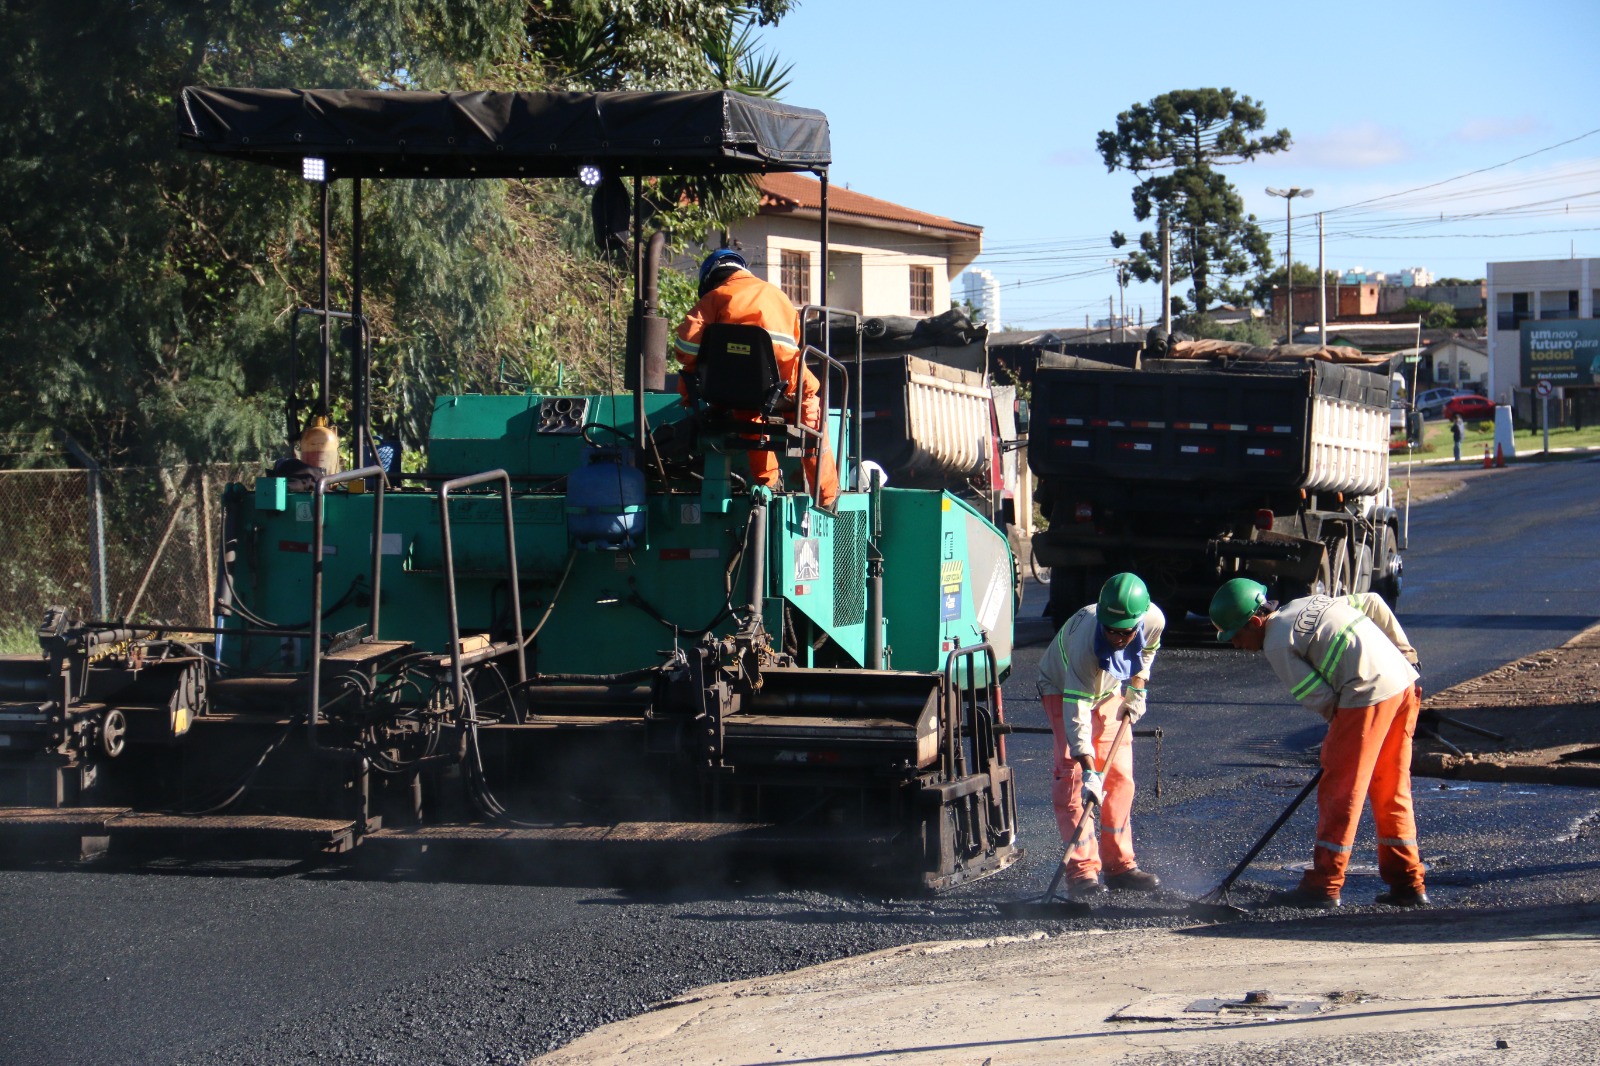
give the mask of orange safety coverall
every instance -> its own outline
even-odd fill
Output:
[[[809,369],[802,368],[799,353],[800,319],[798,311],[781,289],[741,268],[698,300],[677,328],[673,350],[686,373],[694,370],[705,325],[712,323],[756,325],[766,330],[773,341],[778,370],[784,381],[786,398],[794,401],[796,372],[801,376],[801,396],[797,404],[804,425],[816,430],[822,427],[818,380]],[[830,449],[824,447],[819,455],[807,455],[801,462],[809,484],[818,486],[821,505],[831,507],[839,492],[837,469]],[[781,481],[777,455],[768,451],[750,451],[749,466],[755,479],[775,489]],[[736,411],[735,416],[754,422],[761,416],[755,411]],[[687,397],[687,385],[680,377],[679,392]]]
[[[1413,739],[1420,706],[1414,650],[1388,606],[1377,594],[1362,593],[1336,598],[1318,595],[1287,603],[1267,619],[1262,648],[1275,671],[1302,704],[1324,716],[1330,724],[1321,751],[1322,778],[1318,787],[1318,821],[1312,868],[1302,876],[1301,890],[1331,896],[1341,894],[1363,803],[1370,799],[1377,831],[1379,876],[1395,890],[1422,890],[1426,871],[1420,858],[1410,781]]]

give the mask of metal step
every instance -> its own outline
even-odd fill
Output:
[[[739,852],[760,853],[789,853],[796,849],[886,848],[897,836],[892,830],[834,830],[823,827],[797,827],[766,823],[678,822],[626,822],[603,825],[499,825],[486,823],[379,829],[362,837],[362,846],[385,845],[412,846],[449,843],[466,844],[613,846],[636,847],[698,845],[715,845]]]
[[[355,822],[347,820],[267,815],[191,815],[137,811],[124,807],[71,808],[0,807],[0,854],[13,858],[34,858],[36,845],[41,856],[51,850],[49,845],[76,845],[81,857],[91,857],[119,844],[141,847],[174,844],[177,850],[193,846],[236,845],[252,850],[262,847],[340,853],[354,846]]]

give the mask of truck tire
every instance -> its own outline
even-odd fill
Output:
[[[1372,590],[1380,595],[1392,610],[1397,610],[1403,584],[1403,563],[1398,547],[1398,537],[1393,526],[1384,525],[1378,539],[1378,548],[1371,585]]]
[[[1374,576],[1373,567],[1373,547],[1364,541],[1355,544],[1353,554],[1351,588],[1351,593],[1363,593],[1371,591]]]
[[[1349,542],[1348,537],[1340,536],[1329,545],[1328,552],[1329,572],[1327,594],[1335,598],[1347,595],[1351,592]]]

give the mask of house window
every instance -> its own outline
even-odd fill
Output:
[[[1597,289],[1592,292],[1591,309],[1591,318],[1600,318],[1600,289]]]
[[[1530,300],[1530,293],[1502,293],[1496,295],[1496,328],[1503,331],[1513,331],[1518,330],[1521,322],[1531,317]]]
[[[915,315],[926,316],[934,313],[934,301],[933,270],[931,266],[920,266],[914,265],[909,268],[910,272],[910,314]]]
[[[1555,319],[1569,319],[1578,317],[1579,293],[1574,291],[1544,291],[1540,293],[1540,311],[1539,316],[1540,320]]]
[[[781,250],[780,267],[780,288],[796,306],[803,306],[810,303],[810,253],[801,251]]]

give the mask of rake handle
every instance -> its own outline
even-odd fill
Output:
[[[1300,792],[1220,884],[1202,899],[1209,899],[1224,895],[1231,886],[1313,791],[1323,777],[1324,768],[1319,767],[1316,773],[1307,783]]]

